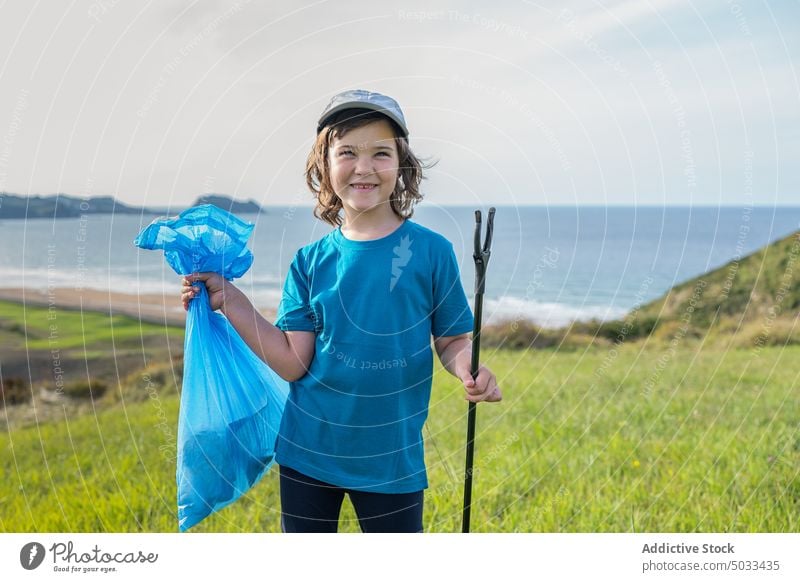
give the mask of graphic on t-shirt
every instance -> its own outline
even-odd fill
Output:
[[[410,248],[412,243],[409,236],[402,237],[399,245],[393,248],[394,253],[396,258],[392,258],[392,278],[390,284],[390,292],[392,292],[402,273],[402,267],[405,267],[408,263],[412,255]]]

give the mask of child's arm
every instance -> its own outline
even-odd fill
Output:
[[[184,278],[182,299],[186,308],[196,293],[191,287],[191,283],[204,282],[208,290],[211,308],[221,310],[248,346],[279,375],[284,379],[291,382],[299,379],[307,372],[314,354],[315,342],[315,333],[304,331],[283,331],[268,322],[254,307],[246,296],[231,283],[215,273],[198,273]]]
[[[477,379],[473,380],[471,372],[472,343],[468,334],[449,336],[434,338],[434,345],[440,360],[445,369],[463,382],[466,393],[466,399],[473,402],[499,402],[502,398],[502,394],[497,384],[496,377],[487,366],[480,365],[479,367]]]

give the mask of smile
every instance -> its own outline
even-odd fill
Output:
[[[351,187],[359,191],[369,191],[377,187],[377,185],[373,184],[351,184]]]

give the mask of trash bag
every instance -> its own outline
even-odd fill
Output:
[[[184,532],[209,515],[232,503],[259,481],[273,463],[275,444],[289,388],[288,384],[255,355],[224,316],[211,310],[206,287],[200,283],[199,294],[189,303],[184,346],[184,369],[177,438],[177,493],[179,529]],[[246,244],[254,226],[213,205],[191,207],[176,217],[156,219],[138,235],[133,244],[144,249],[163,249],[168,264],[180,275],[214,271],[229,280],[242,276],[252,264],[253,257]]]

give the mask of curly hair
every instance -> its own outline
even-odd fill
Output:
[[[379,120],[388,121],[392,127],[398,152],[399,161],[398,180],[390,197],[391,208],[398,217],[409,218],[413,215],[414,206],[424,198],[420,192],[420,184],[424,178],[422,170],[432,167],[436,162],[429,163],[421,161],[411,150],[408,142],[394,122],[379,112],[356,109],[348,109],[340,112],[332,117],[319,133],[307,159],[305,175],[307,184],[317,200],[314,215],[334,227],[342,225],[341,211],[342,203],[332,186],[330,179],[330,170],[328,156],[333,140],[344,136],[351,130]]]

